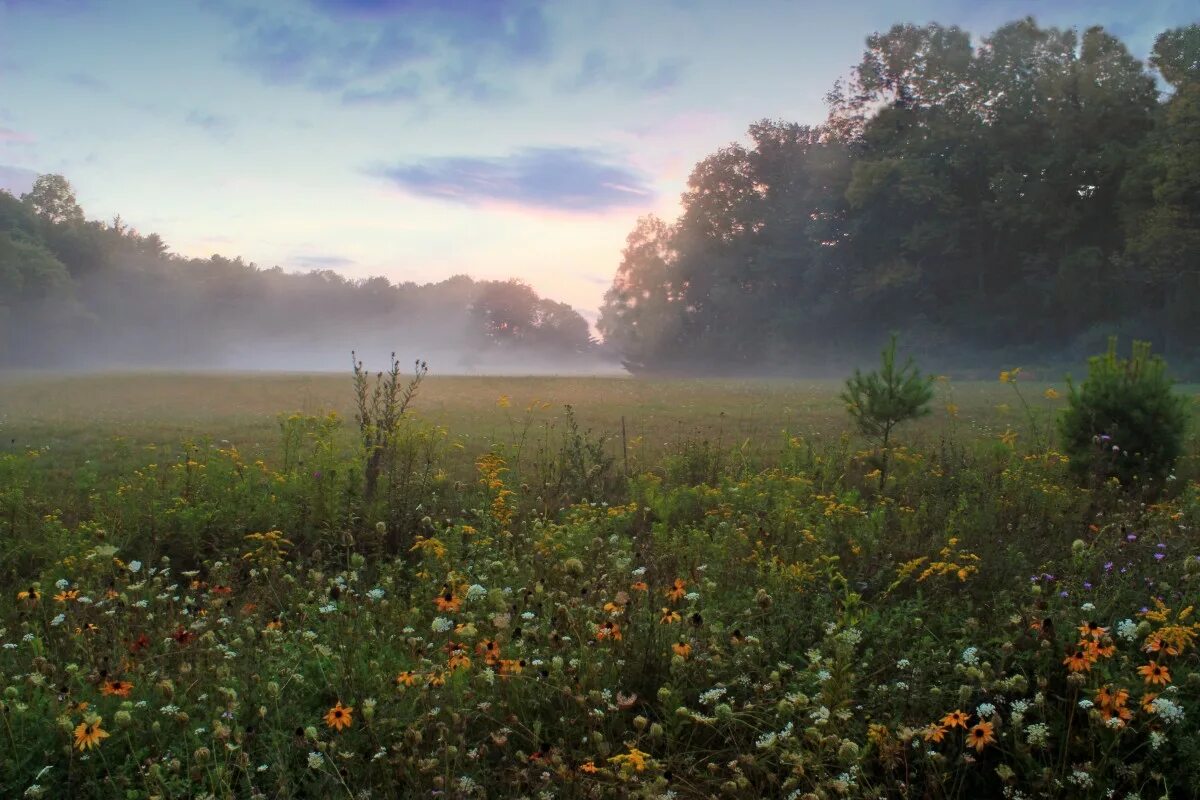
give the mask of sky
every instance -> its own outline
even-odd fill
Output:
[[[1144,57],[1160,30],[1200,20],[1192,2],[1108,0],[946,0],[809,2],[805,0],[588,0],[0,0],[0,187],[19,194],[40,173],[66,174],[89,218],[121,218],[143,233],[158,232],[174,252],[189,256],[225,255],[289,270],[331,269],[351,278],[384,275],[394,281],[428,282],[463,273],[482,279],[522,278],[545,296],[570,303],[593,322],[629,232],[644,213],[674,218],[692,165],[766,118],[818,124],[825,116],[824,95],[860,59],[866,35],[900,22],[956,24],[981,37],[1007,21],[1033,14],[1042,24],[1081,28],[1101,23]]]

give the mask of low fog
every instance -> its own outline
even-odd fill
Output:
[[[117,220],[111,223],[86,220],[67,179],[47,174],[19,199],[0,191],[0,280],[7,279],[10,290],[0,296],[0,367],[94,372],[117,369],[312,371],[349,370],[352,349],[369,365],[386,365],[392,351],[402,361],[425,360],[437,374],[571,374],[620,372],[620,364],[592,339],[586,320],[570,306],[542,297],[520,281],[476,281],[460,275],[432,284],[394,284],[383,278],[353,281],[327,270],[299,273],[261,268],[234,258],[187,259],[172,255],[157,235],[140,235]]]

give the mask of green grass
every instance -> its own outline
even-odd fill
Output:
[[[581,427],[610,437],[613,453],[620,452],[623,422],[628,445],[637,441],[644,461],[655,461],[670,442],[701,439],[762,453],[779,448],[784,434],[835,437],[850,428],[838,397],[839,381],[741,380],[639,380],[622,378],[472,377],[429,377],[422,386],[414,407],[420,419],[445,427],[464,446],[454,466],[463,466],[495,443],[511,442],[520,432],[531,403],[541,406],[532,413],[534,428],[556,424],[568,404],[574,409]],[[35,375],[0,377],[0,452],[50,447],[50,462],[68,469],[88,459],[113,458],[115,437],[134,451],[147,445],[172,446],[190,438],[233,442],[244,454],[272,459],[280,442],[277,415],[291,412],[316,413],[331,410],[352,420],[353,400],[350,377],[339,374],[153,374],[90,375],[61,377]],[[978,382],[939,384],[932,416],[900,430],[901,440],[932,443],[952,429],[978,436],[996,436],[1010,426],[1027,439],[1031,434],[1026,416],[1010,385]],[[1064,402],[1044,399],[1044,389],[1061,384],[1022,383],[1022,390],[1046,432],[1049,415]],[[944,408],[951,402],[958,406],[958,419],[951,419]],[[511,398],[508,409],[497,404],[501,395]]]

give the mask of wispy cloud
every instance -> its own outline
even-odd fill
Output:
[[[72,72],[63,76],[63,80],[67,83],[76,87],[93,91],[109,91],[111,88],[109,84],[92,75],[81,72]]]
[[[462,0],[440,4],[421,0],[309,0],[307,13],[280,13],[271,6],[237,9],[230,14],[241,33],[232,56],[269,83],[295,85],[341,96],[346,104],[408,101],[435,90],[456,98],[488,100],[504,95],[502,88],[484,76],[516,67],[543,62],[551,51],[551,40],[542,0]]]
[[[352,259],[340,256],[323,254],[297,254],[289,258],[289,265],[295,268],[307,270],[317,270],[330,269],[334,270],[355,265],[357,262]]]
[[[0,143],[13,143],[22,144],[34,142],[34,138],[32,135],[1,126],[0,127]]]
[[[654,197],[648,178],[638,170],[614,160],[604,152],[592,149],[560,147],[556,148],[526,148],[504,157],[439,157],[380,168],[373,171],[402,190],[416,195],[472,205],[496,202],[533,208],[585,212],[599,212],[614,208],[647,206]]]
[[[192,110],[185,117],[186,124],[199,129],[222,141],[227,140],[232,133],[234,125],[232,119],[223,115],[200,110]]]
[[[559,86],[566,91],[577,91],[604,85],[609,85],[622,90],[635,90],[645,92],[660,92],[674,87],[680,83],[686,66],[685,60],[680,58],[663,58],[652,64],[647,64],[643,59],[620,57],[599,49],[592,49],[584,54],[574,75]]]
[[[35,171],[18,167],[0,165],[0,189],[17,196],[30,190],[39,173]]]

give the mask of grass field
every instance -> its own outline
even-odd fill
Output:
[[[1066,402],[1064,384],[938,381],[930,415],[901,427],[885,452],[852,435],[836,382],[430,377],[420,388],[411,417],[359,439],[349,375],[135,374],[0,378],[0,797],[183,798],[678,798],[974,798],[1104,800],[1200,796],[1200,475],[1195,416],[1182,457],[1152,481],[1119,483],[1106,470],[1128,455],[1098,435],[1064,456],[1052,420]]]
[[[581,426],[609,437],[613,453],[620,452],[623,423],[627,447],[635,442],[644,463],[656,460],[670,442],[704,439],[765,454],[782,445],[784,434],[835,437],[850,427],[838,397],[839,381],[740,380],[640,380],[624,378],[472,377],[430,377],[424,382],[413,407],[417,417],[443,427],[464,446],[456,466],[467,465],[494,444],[512,442],[521,432],[531,405],[534,430],[560,423],[565,406],[571,405]],[[113,458],[115,437],[135,450],[149,444],[172,447],[187,439],[229,441],[247,454],[271,459],[280,443],[278,414],[335,411],[349,422],[354,417],[350,377],[342,374],[155,374],[0,377],[0,449],[50,448],[52,463],[67,466],[88,458]],[[976,381],[940,384],[931,416],[912,425],[907,438],[918,443],[937,439],[954,427],[973,436],[997,436],[1009,427],[1028,438],[1030,421],[1011,385]],[[1021,391],[1037,419],[1045,422],[1062,401],[1044,398],[1046,388],[1066,389],[1062,383],[1022,383]],[[1180,389],[1195,395],[1197,386]],[[946,407],[958,408],[954,417]]]

